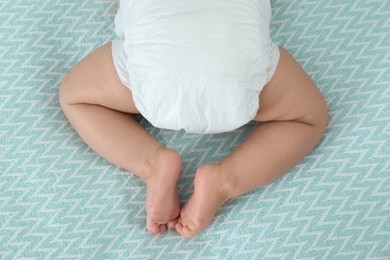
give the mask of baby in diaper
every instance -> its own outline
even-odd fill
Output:
[[[157,127],[178,130],[183,129],[188,132],[197,133],[211,133],[231,131],[251,121],[257,113],[259,104],[259,93],[273,75],[279,59],[279,49],[272,41],[269,34],[269,25],[271,17],[271,9],[269,1],[251,0],[242,5],[242,0],[218,1],[201,0],[193,1],[172,0],[156,1],[123,1],[115,20],[115,30],[120,39],[112,43],[112,50],[114,63],[123,84],[131,90],[136,107],[145,118]]]
[[[319,90],[291,55],[272,41],[269,29],[272,11],[270,0],[122,0],[115,18],[115,29],[118,39],[103,46],[86,57],[64,77],[60,90],[60,104],[67,118],[83,140],[95,151],[109,161],[140,177],[145,182],[147,189],[146,211],[147,215],[146,227],[149,232],[156,234],[171,228],[187,238],[198,234],[210,224],[218,209],[228,200],[273,182],[288,172],[311,151],[321,138],[326,127],[328,118],[327,105]],[[176,152],[165,147],[145,131],[132,116],[140,113],[155,127],[201,134],[208,134],[232,131],[253,120],[261,123],[238,148],[219,162],[201,165],[195,173],[193,196],[181,207],[176,185],[182,166],[181,156]]]

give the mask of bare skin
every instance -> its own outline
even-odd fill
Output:
[[[133,101],[131,91],[120,82],[112,61],[111,44],[107,44],[85,58],[65,76],[60,89],[60,102],[65,115],[84,141],[95,151],[109,161],[133,173],[145,181],[147,192],[146,210],[148,231],[155,234],[165,231],[167,227],[174,228],[184,237],[192,237],[198,234],[209,225],[218,209],[228,200],[273,182],[284,175],[309,153],[321,138],[328,120],[327,106],[321,94],[310,79],[287,51],[281,48],[281,58],[274,76],[260,94],[260,107],[255,120],[264,122],[253,131],[246,141],[219,163],[202,165],[197,171],[194,182],[194,194],[180,211],[179,200],[176,185],[180,173],[182,162],[181,157],[175,152],[164,147],[144,130],[134,119],[132,115],[139,113]]]
[[[196,235],[209,225],[218,209],[228,200],[234,198],[254,189],[267,185],[280,178],[289,171],[311,151],[321,138],[328,122],[328,110],[323,96],[293,57],[284,49],[280,47],[281,55],[277,69],[272,79],[260,94],[260,107],[254,120],[262,122],[238,148],[217,164],[207,164],[198,169],[194,182],[194,192],[192,196],[182,209],[176,229],[182,235],[186,237],[192,237]]]
[[[147,189],[147,199],[146,203],[147,213],[147,228],[149,232],[156,234],[166,230],[167,224],[174,227],[180,211],[179,200],[176,185],[180,172],[182,163],[181,157],[175,152],[164,147],[144,130],[131,115],[139,113],[133,102],[132,95],[128,88],[122,84],[116,72],[112,59],[111,44],[107,44],[85,58],[64,77],[60,90],[60,104],[69,121],[85,142],[96,152],[109,161],[133,173],[145,181]]]

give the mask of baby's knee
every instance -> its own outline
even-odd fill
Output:
[[[77,91],[75,91],[75,85],[77,85],[77,83],[74,78],[72,74],[72,72],[68,72],[64,77],[61,82],[59,89],[59,102],[61,106],[62,110],[63,109],[70,105],[74,102]]]
[[[314,107],[309,111],[307,111],[309,120],[308,121],[314,128],[322,134],[323,133],[324,133],[329,121],[329,115],[328,106],[326,102],[324,97],[321,95],[316,101],[316,103]]]

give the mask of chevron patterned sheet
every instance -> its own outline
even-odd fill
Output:
[[[287,175],[275,183],[228,202],[218,212],[211,225],[198,237],[191,239],[180,238],[173,230],[153,237],[145,231],[145,188],[142,182],[124,170],[113,165],[99,157],[84,144],[68,123],[59,106],[58,97],[59,84],[65,73],[83,57],[104,43],[114,39],[113,22],[117,7],[114,0],[1,0],[0,5],[0,259],[390,259],[390,0],[272,0],[273,18],[271,31],[274,41],[291,52],[321,89],[329,104],[331,120],[322,142],[298,165]],[[143,126],[166,145],[181,153],[185,162],[178,185],[182,202],[191,195],[194,172],[201,163],[218,161],[238,146],[257,125],[251,123],[233,132],[211,135],[199,135],[156,129],[140,117]]]

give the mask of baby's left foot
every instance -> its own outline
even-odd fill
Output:
[[[222,174],[222,170],[218,164],[206,164],[199,168],[196,173],[194,183],[194,191],[192,196],[184,206],[181,211],[179,219],[175,229],[184,237],[193,237],[198,234],[209,225],[217,211],[229,198],[226,188],[221,178]]]

